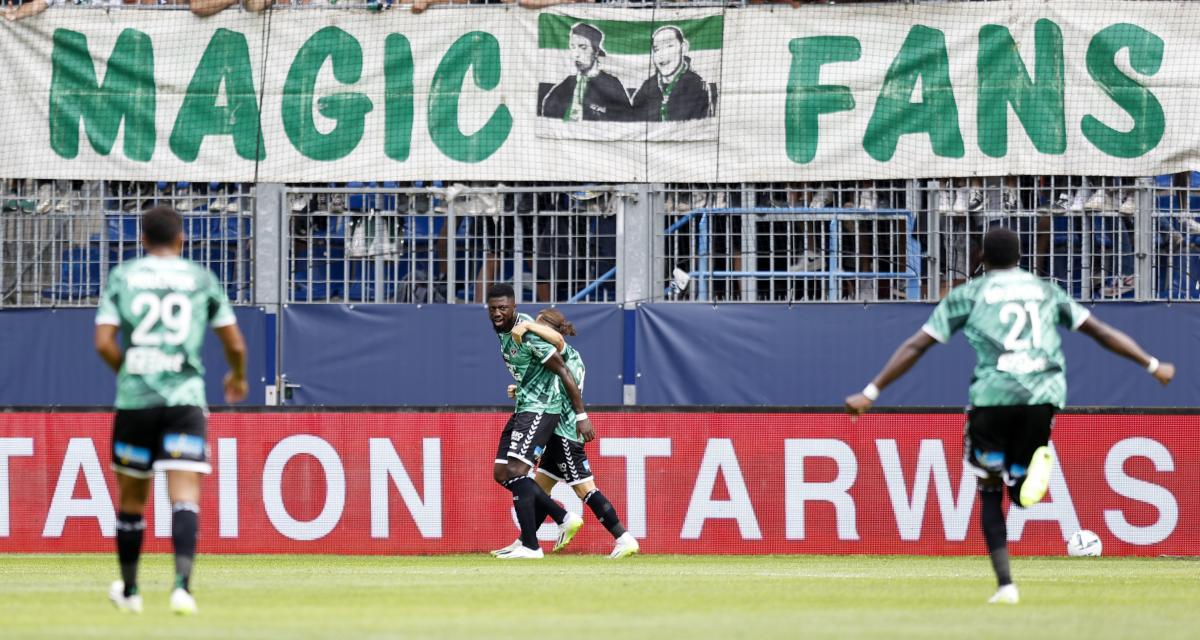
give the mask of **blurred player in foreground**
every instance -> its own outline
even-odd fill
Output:
[[[181,257],[184,241],[182,217],[170,207],[155,207],[142,215],[142,239],[146,256],[117,266],[110,274],[95,319],[95,348],[102,359],[118,374],[112,445],[112,466],[118,482],[117,549],[122,580],[112,583],[109,598],[120,611],[140,613],[144,607],[136,580],[145,524],[143,515],[154,471],[165,471],[172,510],[172,533],[176,575],[169,608],[179,615],[198,612],[190,584],[198,530],[200,475],[212,472],[208,459],[206,399],[201,352],[206,327],[211,326],[220,340],[230,369],[224,380],[225,401],[231,403],[243,400],[247,392],[244,340],[222,286],[211,271]]]
[[[1066,403],[1065,362],[1056,325],[1085,333],[1106,349],[1137,363],[1164,386],[1174,378],[1175,366],[1150,356],[1132,338],[1096,318],[1057,286],[1019,268],[1020,240],[1013,231],[997,227],[986,234],[983,244],[984,275],[952,290],[921,329],[901,345],[870,384],[845,400],[846,409],[853,417],[868,411],[882,390],[909,370],[935,342],[945,343],[961,329],[978,357],[970,388],[970,404],[964,439],[964,459],[979,478],[982,528],[999,588],[988,602],[1016,604],[1020,597],[1011,576],[1002,498],[1005,486],[1014,505],[1028,508],[1044,498],[1054,462],[1049,443],[1055,412]]]

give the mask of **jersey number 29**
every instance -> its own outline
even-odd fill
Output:
[[[187,339],[191,327],[192,303],[188,297],[179,293],[168,293],[162,297],[150,292],[143,292],[132,298],[131,311],[141,318],[131,336],[131,341],[134,346],[180,345]],[[161,322],[165,331],[156,333],[151,332]]]

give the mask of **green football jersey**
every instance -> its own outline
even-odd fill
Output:
[[[525,335],[521,344],[517,344],[510,333],[497,333],[500,342],[501,352],[507,367],[517,384],[515,413],[527,412],[557,414],[561,411],[560,397],[563,393],[560,380],[556,374],[543,365],[555,352],[554,347],[530,332]],[[517,322],[533,322],[533,318],[525,314],[518,314]]]
[[[560,412],[561,418],[555,432],[559,436],[576,441],[582,441],[576,426],[576,414],[569,396],[563,389],[562,398],[562,408]],[[582,393],[586,375],[586,368],[580,355],[570,344],[567,344],[561,354],[567,368]]]
[[[1018,268],[987,272],[984,276],[953,289],[938,305],[922,330],[940,343],[946,343],[955,331],[962,329],[977,358],[970,390],[970,404],[977,407],[1049,404],[1062,408],[1066,401],[1065,360],[1061,350],[1061,339],[1055,327],[1060,324],[1076,331],[1091,313],[1071,298],[1059,287]]]
[[[237,321],[223,289],[213,272],[183,258],[147,256],[119,265],[110,274],[96,315],[96,325],[113,325],[119,327],[125,349],[123,365],[118,373],[115,407],[119,409],[137,409],[162,406],[206,406],[203,366],[200,353],[207,326],[217,328],[232,325]]]

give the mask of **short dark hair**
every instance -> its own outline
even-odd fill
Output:
[[[489,288],[487,296],[488,300],[500,298],[513,298],[515,301],[515,292],[512,286],[506,283],[499,283],[491,285]]]
[[[167,246],[173,243],[183,230],[182,216],[170,206],[157,206],[145,211],[142,216],[142,231],[147,245],[152,247]]]
[[[991,267],[1005,268],[1017,265],[1021,257],[1020,239],[1016,233],[1009,229],[1001,227],[997,227],[987,232],[983,241],[983,260]]]

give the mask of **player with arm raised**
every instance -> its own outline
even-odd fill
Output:
[[[543,553],[538,544],[536,532],[540,522],[535,520],[538,505],[559,524],[568,521],[567,512],[547,495],[527,474],[543,454],[559,423],[564,393],[578,416],[578,429],[585,434],[593,432],[586,415],[580,390],[556,348],[534,335],[517,344],[510,332],[519,321],[533,321],[529,316],[517,314],[514,290],[510,285],[501,284],[490,287],[487,303],[488,316],[497,335],[505,363],[518,386],[515,409],[500,437],[493,472],[494,480],[512,493],[521,533],[521,545],[498,558],[510,559],[543,558]]]
[[[625,530],[612,503],[597,489],[584,446],[595,437],[594,430],[583,433],[575,427],[579,417],[565,397],[558,426],[539,465],[535,480],[548,495],[558,481],[566,483],[591,510],[617,542],[609,557],[615,560],[639,553],[639,545],[635,537]],[[563,337],[576,335],[574,327],[557,309],[545,309],[538,313],[535,323],[521,322],[514,327],[512,334],[516,341],[521,342],[527,333],[531,333],[557,348],[582,393],[586,376],[586,368],[580,354]],[[582,526],[583,521],[573,514],[569,514],[567,521],[560,523],[558,540],[553,550],[557,551],[566,546]],[[493,552],[498,555],[506,553],[521,543],[515,541],[509,547]],[[539,525],[544,519],[545,513],[539,510],[534,519]],[[509,397],[515,397],[517,389],[516,385],[509,385]]]
[[[155,207],[142,214],[142,239],[146,256],[118,266],[109,275],[95,321],[95,348],[102,359],[118,374],[112,445],[112,466],[118,482],[117,549],[122,580],[112,583],[109,596],[120,611],[140,613],[143,606],[137,583],[137,571],[145,525],[143,515],[154,471],[166,472],[171,510],[176,579],[169,606],[177,614],[194,614],[197,610],[190,584],[198,531],[200,476],[211,472],[206,437],[207,416],[203,367],[200,355],[206,327],[211,326],[221,341],[230,370],[224,380],[225,401],[234,403],[246,397],[245,344],[224,291],[212,272],[181,257],[184,241],[182,217],[170,207]]]
[[[1176,368],[1149,355],[1130,337],[1096,318],[1058,287],[1019,268],[1020,238],[1009,229],[997,228],[985,234],[983,250],[985,275],[953,289],[934,311],[925,325],[898,348],[875,378],[862,391],[845,399],[846,410],[854,417],[868,411],[882,390],[909,370],[935,342],[946,343],[955,332],[962,330],[977,356],[970,391],[970,405],[964,438],[964,460],[979,478],[982,529],[999,587],[988,602],[1016,604],[1020,596],[1011,578],[1003,504],[1005,486],[1014,505],[1028,508],[1045,497],[1054,460],[1048,445],[1055,412],[1066,404],[1065,362],[1056,325],[1084,332],[1105,348],[1142,366],[1164,386],[1172,380]]]

